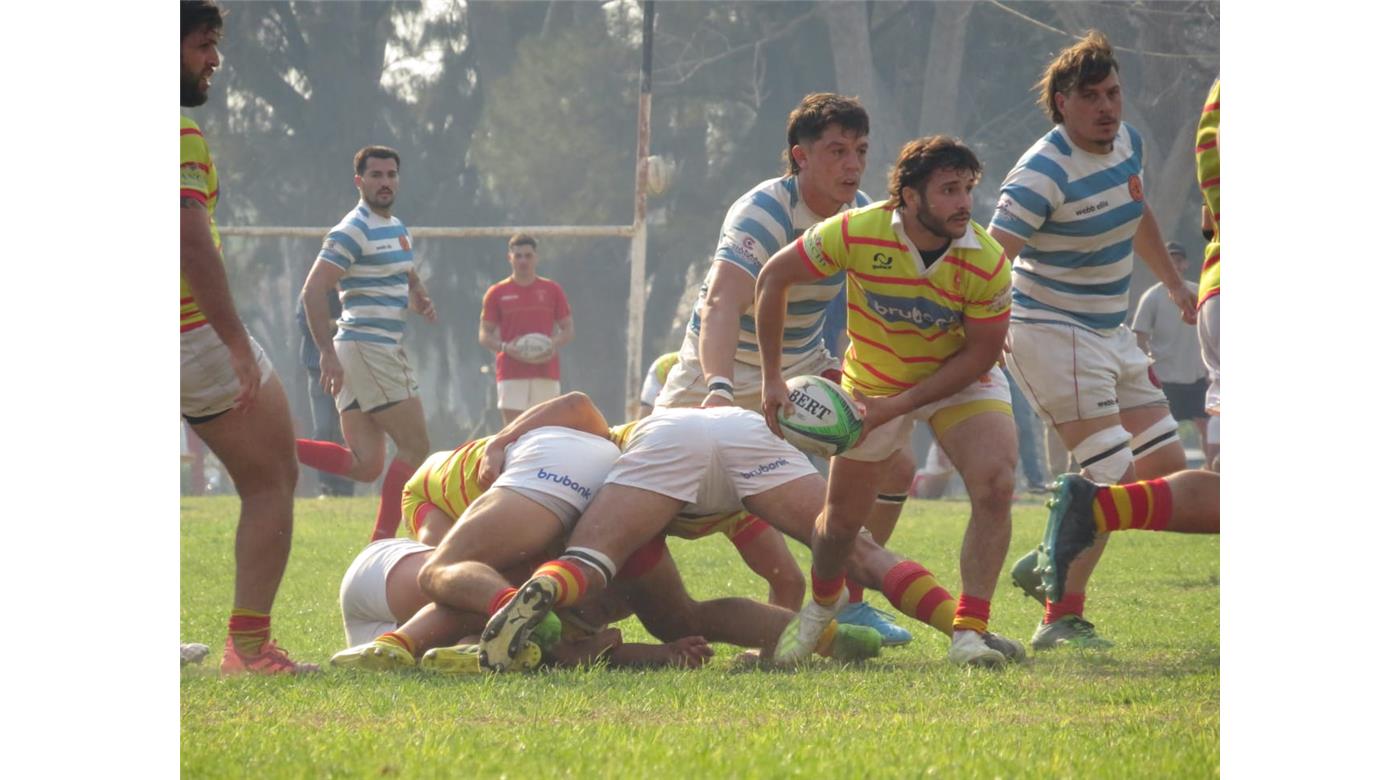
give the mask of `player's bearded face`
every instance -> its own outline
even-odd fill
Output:
[[[386,209],[393,205],[399,183],[398,176],[397,163],[392,159],[370,157],[366,161],[366,171],[357,178],[357,184],[363,199],[369,205],[376,208]]]
[[[1066,126],[1075,142],[1092,147],[1094,151],[1110,149],[1119,129],[1122,111],[1122,96],[1120,83],[1116,71],[1110,71],[1109,75],[1096,84],[1082,85],[1069,93],[1058,96],[1058,104]]]
[[[205,29],[193,32],[181,41],[181,75],[180,82],[182,107],[197,107],[207,102],[210,84],[214,71],[220,63],[220,56],[217,49],[219,35],[218,31]]]
[[[918,200],[915,217],[923,228],[938,237],[951,240],[964,236],[970,223],[972,199],[971,193],[976,183],[976,177],[969,171],[936,170],[930,177],[923,194]]]

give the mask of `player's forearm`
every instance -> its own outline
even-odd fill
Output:
[[[489,329],[483,325],[479,330],[479,343],[485,348],[495,353],[503,352],[504,343],[495,329]]]
[[[556,351],[560,348],[567,345],[573,341],[575,337],[574,325],[571,320],[557,322],[557,331],[551,336],[551,340]]]
[[[327,302],[327,290],[320,288],[309,277],[301,293],[303,307],[306,313],[308,330],[319,352],[325,353],[334,351],[333,340],[334,333],[331,324],[330,308]]]
[[[201,207],[182,207],[181,220],[181,274],[188,286],[196,304],[221,341],[231,350],[251,350],[247,334],[235,307],[222,261],[208,228],[208,213]]]
[[[1144,206],[1144,212],[1133,240],[1134,252],[1143,259],[1155,276],[1169,288],[1178,288],[1184,285],[1184,281],[1172,262],[1163,242],[1159,227],[1150,208]]]
[[[764,377],[781,378],[782,348],[782,336],[786,309],[787,285],[767,273],[771,266],[767,266],[758,276],[755,317],[760,358]]]
[[[733,378],[734,358],[738,343],[740,312],[736,303],[725,299],[707,298],[701,309],[701,324],[698,342],[701,366],[706,382],[715,377]]]
[[[574,391],[534,406],[519,416],[499,432],[494,439],[493,446],[503,447],[507,446],[529,431],[548,426],[565,427],[607,438],[610,432],[606,420],[585,393]]]
[[[898,402],[897,410],[901,414],[908,413],[925,405],[954,395],[994,368],[1000,355],[1002,342],[989,340],[975,344],[970,341],[950,357],[931,375],[894,397]]]

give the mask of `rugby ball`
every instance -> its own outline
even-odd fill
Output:
[[[790,415],[783,410],[778,412],[778,421],[786,439],[801,451],[823,457],[830,457],[848,450],[861,436],[862,420],[854,401],[838,384],[819,376],[805,375],[787,380],[788,398],[794,409]]]
[[[548,335],[541,333],[527,333],[516,338],[512,343],[513,349],[517,357],[523,361],[533,363],[540,362],[549,357],[553,351],[552,339]]]

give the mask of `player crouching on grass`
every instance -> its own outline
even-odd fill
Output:
[[[625,561],[656,536],[696,518],[726,515],[742,506],[796,540],[809,543],[827,488],[805,455],[770,433],[758,413],[733,407],[703,409],[667,409],[617,430],[624,451],[575,529],[562,556],[539,567],[523,587],[502,590],[494,600],[498,606],[483,632],[481,650],[485,663],[503,669],[514,659],[528,632],[553,609],[584,604],[589,595],[603,591],[621,575],[615,561]],[[852,578],[866,587],[880,589],[901,612],[952,635],[954,605],[951,597],[924,567],[886,550],[865,536],[858,536],[849,563]],[[839,631],[867,637],[878,648],[880,633],[868,627],[833,624],[830,614],[804,652],[781,659],[785,665],[799,662]],[[1024,651],[1013,641],[987,633],[988,644],[995,643],[1001,657],[1024,657]],[[766,626],[765,648],[775,646],[783,626]]]
[[[1008,382],[996,366],[1007,332],[1011,300],[1011,271],[999,244],[971,219],[972,194],[983,168],[973,151],[960,140],[937,135],[907,142],[890,172],[887,201],[843,212],[809,228],[801,239],[776,252],[757,277],[756,312],[759,351],[762,359],[763,411],[770,429],[780,436],[776,413],[791,405],[781,369],[784,308],[789,289],[846,271],[849,346],[843,366],[842,388],[866,404],[862,440],[832,460],[829,486],[812,548],[812,601],[803,607],[782,652],[785,656],[805,656],[826,618],[840,610],[846,597],[846,566],[862,525],[875,505],[879,482],[896,463],[916,421],[928,425],[966,483],[972,508],[961,554],[962,594],[956,609],[949,660],[962,665],[999,666],[1008,660],[987,631],[993,594],[1010,539],[1017,447]]]

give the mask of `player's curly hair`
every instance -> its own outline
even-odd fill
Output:
[[[182,40],[194,32],[204,30],[221,30],[223,23],[224,11],[211,0],[181,0],[180,5],[181,29],[181,36]]]
[[[921,194],[931,175],[938,170],[970,171],[976,179],[981,177],[982,165],[972,149],[959,139],[949,136],[937,135],[910,141],[902,148],[895,163],[891,169],[888,184],[890,201],[901,207],[905,205],[902,193],[903,187],[909,187]]]
[[[395,161],[397,167],[401,167],[401,161],[398,152],[394,149],[386,146],[376,145],[371,145],[358,150],[354,157],[354,167],[357,175],[363,175],[367,166],[367,160],[371,158],[380,159],[391,159]]]
[[[795,175],[801,171],[792,154],[792,147],[801,143],[814,141],[821,137],[828,126],[834,123],[861,136],[869,136],[869,116],[857,98],[830,93],[812,93],[807,95],[789,115],[787,125],[787,144],[784,155],[789,174]]]
[[[1034,88],[1040,95],[1039,101],[1044,112],[1058,125],[1065,118],[1055,105],[1055,94],[1067,94],[1082,86],[1097,84],[1109,76],[1111,72],[1118,70],[1118,65],[1107,37],[1099,30],[1090,30],[1074,44],[1062,50],[1048,65]]]

